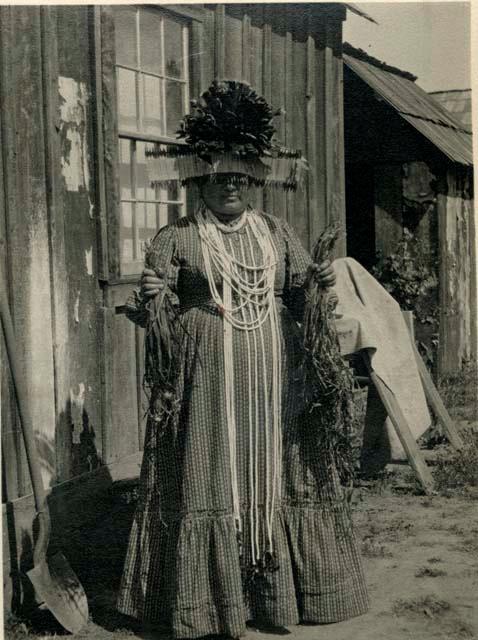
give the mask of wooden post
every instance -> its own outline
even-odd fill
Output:
[[[395,429],[397,435],[407,455],[408,459],[420,482],[426,494],[429,495],[433,493],[433,479],[430,471],[426,464],[404,415],[393,393],[374,371],[371,362],[368,352],[363,351],[362,356],[369,375],[377,391],[385,409]]]
[[[462,439],[445,406],[426,366],[414,342],[413,311],[403,311],[402,313],[408,328],[410,334],[412,346],[419,373],[424,389],[426,397],[434,413],[442,425],[452,446],[457,450],[462,448],[464,444]]]

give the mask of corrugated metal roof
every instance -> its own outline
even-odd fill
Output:
[[[415,83],[402,76],[388,72],[373,65],[348,55],[344,54],[344,61],[346,65],[399,113],[406,120],[447,156],[453,161],[466,165],[472,165],[472,134],[464,128],[462,124],[449,113],[437,102]]]
[[[463,90],[451,90],[430,92],[430,95],[457,119],[471,132],[472,122],[472,106],[471,89],[465,89]]]

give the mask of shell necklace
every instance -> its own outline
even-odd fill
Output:
[[[274,286],[278,256],[265,218],[253,210],[246,210],[234,226],[222,224],[206,207],[201,207],[196,216],[205,268],[212,297],[221,312],[224,330],[224,361],[225,391],[233,509],[237,527],[242,531],[243,519],[240,509],[240,498],[238,489],[236,444],[237,438],[233,340],[235,331],[246,332],[249,460],[248,478],[250,502],[248,512],[248,525],[250,529],[252,564],[257,565],[273,554],[272,529],[274,516],[281,489],[282,451],[281,426],[281,341]],[[246,231],[239,236],[240,250],[235,250],[231,242],[227,248],[224,235],[235,232],[244,227]],[[259,463],[261,433],[265,442],[265,460]],[[266,335],[270,335],[271,351],[266,354]],[[222,277],[222,296],[217,285],[217,273]],[[246,242],[251,258],[246,263]],[[256,387],[262,383],[262,390]]]

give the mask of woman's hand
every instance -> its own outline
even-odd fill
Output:
[[[308,279],[313,277],[319,286],[325,288],[329,287],[333,287],[336,283],[336,275],[333,266],[329,260],[324,260],[320,265],[315,263],[311,265],[308,270]]]
[[[142,273],[141,278],[141,292],[144,297],[148,298],[152,298],[159,294],[164,287],[163,273],[160,271],[154,271],[150,269],[145,268]]]

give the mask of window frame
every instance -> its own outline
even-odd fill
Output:
[[[151,238],[141,237],[141,230],[149,217],[149,204],[154,207],[156,231],[160,228],[161,205],[166,206],[166,213],[171,205],[178,207],[180,217],[185,215],[187,203],[185,188],[178,188],[175,200],[171,200],[165,190],[156,188],[153,196],[147,192],[141,193],[142,189],[138,183],[140,146],[143,143],[177,144],[177,138],[168,134],[167,85],[169,81],[181,86],[182,114],[188,110],[189,100],[190,67],[189,62],[189,42],[191,35],[190,23],[182,16],[175,16],[159,7],[146,7],[135,5],[127,5],[134,19],[135,41],[135,60],[129,64],[119,63],[116,49],[115,63],[116,93],[119,98],[119,75],[122,69],[134,74],[136,105],[135,123],[132,128],[121,127],[120,100],[117,100],[118,138],[118,147],[120,160],[123,156],[125,143],[129,169],[129,196],[125,197],[120,186],[119,217],[120,232],[119,239],[119,278],[136,277],[142,272],[144,261],[141,245]],[[146,67],[142,59],[143,46],[142,29],[143,22],[152,10],[159,20],[160,46],[160,65],[156,72]],[[181,38],[180,50],[183,62],[178,77],[168,76],[166,66],[165,39],[165,23],[166,19],[173,20],[179,27]],[[146,78],[156,78],[159,83],[159,116],[163,130],[160,134],[148,132],[145,123],[148,116],[146,108]],[[124,215],[131,221],[131,238],[126,239],[130,245],[130,255],[126,253],[122,232]],[[121,5],[115,7],[115,13],[122,8]]]
[[[127,289],[138,281],[138,274],[120,274],[120,204],[119,161],[120,137],[165,144],[182,144],[177,139],[165,136],[134,134],[119,130],[118,124],[114,6],[108,5],[92,6],[92,34],[95,44],[95,129],[97,145],[97,157],[96,178],[99,208],[97,219],[98,239],[98,279],[106,285],[129,285]],[[204,65],[200,55],[203,44],[204,21],[204,9],[188,5],[161,5],[160,10],[173,18],[185,20],[188,27],[189,74],[185,79],[188,83],[189,95],[199,94],[204,87]],[[186,193],[185,212],[189,211],[190,205],[189,194]],[[115,299],[113,290],[109,290]]]

